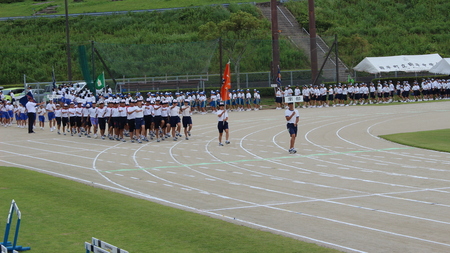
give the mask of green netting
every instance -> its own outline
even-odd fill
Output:
[[[88,61],[87,59],[86,48],[84,45],[82,45],[78,47],[79,59],[78,58],[80,65],[81,71],[86,82],[88,86],[89,90],[93,91],[91,92],[95,92],[95,91],[92,78],[90,72]]]
[[[186,43],[164,44],[147,45],[137,44],[117,44],[95,43],[95,47],[98,51],[108,67],[117,78],[122,76],[131,77],[173,75],[198,74],[207,73],[210,65],[211,59],[217,50],[218,44],[218,40],[206,41]]]

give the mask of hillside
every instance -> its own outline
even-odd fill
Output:
[[[450,40],[449,26],[447,20],[450,13],[450,2],[443,0],[379,0],[367,1],[345,0],[315,0],[318,34],[325,38],[333,38],[336,33],[339,39],[340,58],[351,68],[368,56],[386,56],[390,55],[439,53],[442,57],[450,57],[450,49],[447,45]],[[216,22],[229,18],[230,14],[242,9],[262,19],[254,6],[248,5],[241,6],[233,5],[230,11],[220,7],[205,7],[156,13],[138,13],[97,17],[91,16],[83,16],[70,19],[74,72],[74,79],[83,79],[78,66],[77,49],[78,45],[89,45],[91,40],[100,43],[117,44],[124,48],[130,45],[144,45],[165,44],[170,47],[170,43],[191,43],[201,40],[198,36],[200,26],[211,21]],[[51,81],[51,66],[55,67],[57,80],[66,80],[65,24],[64,18],[35,18],[37,19],[0,22],[0,42],[2,46],[0,50],[0,84],[19,83],[23,80],[23,74],[27,74],[30,81]],[[193,0],[180,1],[170,0],[160,0],[150,1],[132,0],[113,2],[106,0],[86,0],[80,4],[70,0],[70,12],[118,11],[123,9],[124,2],[129,9],[145,9],[190,6],[224,2],[212,0],[205,1]],[[268,71],[271,59],[270,32],[267,24],[267,37],[263,40],[252,42],[254,46],[252,53],[242,59],[241,71]],[[281,45],[283,70],[307,68],[308,63],[304,54],[293,48],[287,40],[282,40]],[[13,4],[0,4],[0,16],[4,16],[8,13],[14,16],[28,14],[32,0],[27,0]],[[294,14],[301,25],[308,28],[307,1],[290,1],[285,4]],[[216,52],[212,57],[208,72],[217,74],[218,56]],[[42,5],[51,4],[61,5],[64,0],[55,0]],[[63,13],[59,6],[58,13]]]
[[[164,44],[169,49],[184,43],[186,47],[200,40],[198,34],[200,26],[209,22],[218,22],[228,19],[232,13],[243,11],[249,13],[265,22],[266,36],[264,40],[254,41],[255,46],[250,54],[242,60],[241,71],[266,71],[270,70],[271,51],[270,28],[268,21],[264,20],[257,8],[253,5],[238,5],[234,4],[228,9],[218,6],[208,6],[161,12],[141,13],[131,13],[123,15],[70,17],[71,46],[73,57],[73,80],[81,80],[82,77],[78,62],[78,45],[90,45],[91,41],[106,44],[115,44],[116,49],[130,50],[138,45],[142,45],[150,48],[157,44]],[[65,18],[42,18],[0,22],[0,42],[3,46],[0,50],[0,84],[19,83],[23,80],[24,73],[30,82],[51,81],[52,66],[55,66],[56,80],[67,80],[67,71],[65,25]],[[286,41],[280,43],[283,49],[281,56],[285,63],[286,68],[291,69],[307,68],[307,62],[303,52],[296,49]],[[218,49],[212,56],[211,65],[205,70],[211,73],[218,73]],[[137,63],[145,57],[151,57],[140,54],[132,56],[137,52],[130,51],[129,56],[130,62]],[[141,72],[140,76],[157,75],[161,76],[179,74],[176,68],[171,72],[149,73]],[[101,64],[97,63],[97,73],[103,70]],[[120,75],[115,77],[122,77],[120,70],[116,70]],[[186,75],[187,71],[180,74]]]
[[[367,56],[379,56],[438,53],[443,57],[450,57],[450,48],[447,44],[450,40],[450,27],[447,22],[450,14],[450,2],[446,0],[373,0],[369,1],[347,0],[315,0],[316,8],[317,30],[318,34],[324,36],[333,36],[338,33],[339,41],[340,56],[349,67],[353,67]],[[304,27],[308,28],[308,14],[307,1],[299,1],[297,2],[290,2],[286,5],[293,12],[297,19]]]
[[[229,0],[225,1],[221,0],[141,0],[123,0],[119,1],[105,0],[86,0],[80,1],[68,0],[69,14],[80,13],[105,12],[118,11],[144,10],[153,9],[201,6],[216,4],[222,4],[241,3],[247,1],[237,0]],[[38,0],[0,0],[0,17],[30,16],[46,10],[47,14],[65,14],[65,0],[50,0],[46,1]],[[251,1],[254,2],[265,2],[261,0]],[[7,4],[1,2],[12,2]]]

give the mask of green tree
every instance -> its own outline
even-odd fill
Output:
[[[353,67],[365,57],[369,56],[368,54],[371,49],[371,45],[366,39],[362,37],[358,34],[354,34],[353,36],[347,37],[342,38],[340,42],[342,56],[343,54],[344,61],[350,64],[351,68]]]
[[[252,52],[250,44],[252,40],[266,39],[268,36],[268,21],[262,20],[247,12],[239,11],[231,14],[229,19],[221,22],[217,24],[213,22],[209,22],[199,27],[199,37],[205,40],[211,40],[221,37],[223,42],[223,47],[234,68],[234,72],[237,76],[237,87],[240,88],[240,79],[239,75],[240,71],[240,62],[245,55]]]

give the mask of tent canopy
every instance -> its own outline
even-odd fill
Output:
[[[397,71],[408,72],[419,72],[428,71],[438,63],[443,58],[438,54],[429,54],[425,55],[402,55],[398,56],[376,57],[367,57],[356,66],[353,70],[375,74],[383,72],[393,72]]]
[[[450,75],[450,58],[443,58],[442,60],[438,62],[435,66],[430,69],[429,72],[439,74],[445,74]]]

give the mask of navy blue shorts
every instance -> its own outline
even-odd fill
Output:
[[[228,124],[228,122],[226,121],[219,121],[218,123],[218,127],[219,133],[223,133],[224,130],[229,129]]]
[[[143,118],[135,118],[135,125],[136,129],[141,129],[141,127],[145,125],[145,122]]]
[[[290,135],[296,134],[294,135],[296,136],[297,134],[297,128],[298,130],[297,126],[296,126],[292,123],[287,123],[287,128]]]
[[[135,119],[129,119],[127,120],[129,128],[129,132],[133,132],[136,128],[135,121]]]
[[[186,128],[187,128],[187,126],[192,124],[192,118],[189,116],[183,116],[182,121],[183,127]]]
[[[180,124],[180,120],[179,116],[171,116],[169,120],[169,122],[171,126],[171,127],[175,127],[179,122]]]

